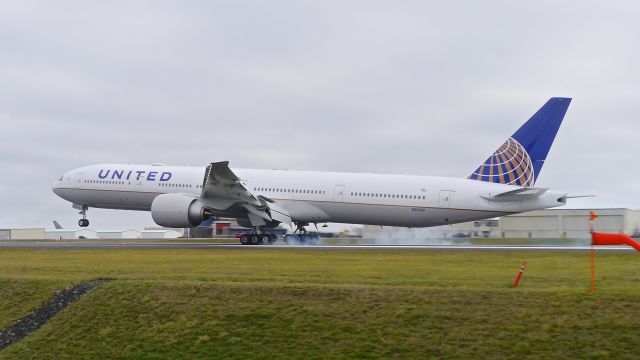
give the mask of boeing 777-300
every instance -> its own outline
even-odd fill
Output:
[[[212,217],[236,218],[239,224],[253,230],[240,238],[243,244],[271,244],[276,239],[268,230],[283,223],[295,228],[294,236],[299,241],[309,241],[305,226],[325,222],[407,227],[426,227],[464,222],[559,206],[566,204],[567,194],[534,187],[571,100],[567,98],[552,98],[466,178],[304,171],[248,169],[231,168],[228,161],[214,162],[205,167],[166,166],[162,165],[99,164],[78,168],[65,173],[52,187],[55,194],[72,203],[82,216],[78,224],[83,227],[90,225],[85,213],[90,208],[96,208],[149,211],[157,225],[168,227],[193,227]]]

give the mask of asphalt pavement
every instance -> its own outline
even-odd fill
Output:
[[[86,250],[97,249],[192,249],[211,250],[228,249],[252,251],[257,249],[264,250],[284,251],[289,250],[318,250],[341,251],[357,251],[361,250],[374,251],[450,251],[473,252],[587,252],[591,250],[591,246],[512,246],[490,245],[287,245],[279,242],[273,245],[265,245],[249,246],[237,244],[198,243],[186,241],[164,242],[138,242],[134,240],[126,240],[115,242],[84,241],[0,241],[0,249],[81,249]],[[598,246],[595,251],[602,252],[634,252],[632,248],[621,246]]]

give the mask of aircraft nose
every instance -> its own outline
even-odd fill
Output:
[[[56,181],[56,183],[52,184],[51,188],[54,193],[59,196],[59,194],[58,189],[59,185]]]
[[[60,193],[61,182],[60,180],[56,180],[51,186],[52,191],[56,194],[56,195],[61,196]]]

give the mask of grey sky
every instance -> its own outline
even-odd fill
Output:
[[[325,1],[219,1],[0,2],[0,227],[50,226],[52,218],[73,227],[78,217],[70,205],[50,192],[50,185],[61,173],[76,167],[101,162],[190,164],[203,166],[212,161],[229,160],[234,167],[276,168],[435,175],[465,177],[551,96],[566,96],[574,98],[537,185],[577,194],[597,194],[597,198],[571,201],[571,207],[640,207],[636,143],[640,127],[638,120],[640,5],[637,1],[579,1],[502,1],[329,2]],[[89,214],[94,227],[152,226],[150,214],[92,209]]]

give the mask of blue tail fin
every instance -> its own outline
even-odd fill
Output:
[[[483,163],[467,178],[480,181],[517,185],[525,187],[534,186],[549,151],[571,101],[571,98],[552,98],[541,108]]]

